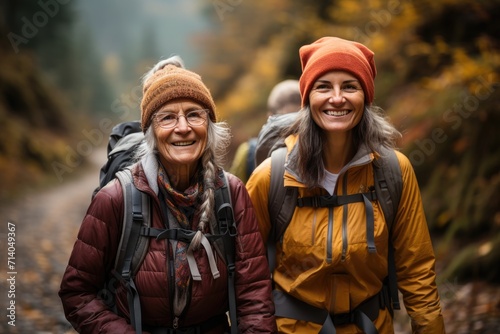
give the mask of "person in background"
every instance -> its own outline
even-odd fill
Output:
[[[132,166],[133,183],[140,191],[149,195],[151,200],[152,228],[183,230],[195,236],[190,243],[180,240],[151,238],[147,253],[134,279],[139,296],[142,313],[142,330],[151,333],[224,333],[228,330],[227,308],[228,300],[227,267],[212,244],[203,243],[215,218],[215,190],[223,184],[220,174],[223,158],[230,140],[230,131],[225,123],[217,122],[216,107],[209,91],[198,74],[184,69],[180,57],[173,57],[159,62],[144,76],[141,109],[141,125],[146,138],[138,153],[139,161]],[[121,233],[124,210],[123,190],[116,178],[95,195],[84,218],[66,270],[63,277],[59,293],[66,317],[77,331],[83,333],[136,333],[129,316],[126,288],[116,287],[116,313],[97,295],[111,276]],[[270,279],[265,250],[249,196],[242,182],[228,172],[227,177],[237,232],[235,239],[235,286],[238,326],[240,333],[274,333],[276,329]],[[194,278],[194,271],[201,276]],[[214,270],[219,272],[219,276],[213,274]]]
[[[318,333],[324,325],[310,321],[303,311],[311,306],[318,315],[325,312],[332,321],[337,333],[394,333],[392,311],[385,283],[388,275],[388,250],[390,237],[394,248],[397,283],[411,321],[413,333],[445,333],[436,283],[435,258],[416,177],[408,158],[395,149],[395,142],[401,135],[385,118],[381,109],[373,104],[375,88],[376,69],[373,52],[362,44],[334,37],[323,37],[311,44],[302,46],[299,51],[302,68],[300,83],[302,106],[296,121],[289,129],[285,141],[288,150],[283,181],[283,187],[298,187],[298,199],[323,195],[330,199],[346,199],[372,190],[374,186],[373,164],[383,151],[391,150],[395,152],[402,175],[402,192],[392,231],[388,231],[383,212],[377,199],[343,203],[325,207],[297,206],[286,230],[276,245],[276,265],[273,276],[276,316],[279,333]],[[256,168],[246,185],[253,203],[263,238],[266,242],[274,223],[270,221],[268,206],[271,161],[269,157]]]
[[[287,79],[276,84],[269,95],[267,103],[268,115],[269,116],[286,114],[298,111],[300,107],[301,100],[298,80]],[[240,178],[243,182],[247,182],[249,177],[258,163],[256,159],[258,154],[257,145],[257,138],[255,137],[239,145],[236,151],[232,164],[229,171]]]

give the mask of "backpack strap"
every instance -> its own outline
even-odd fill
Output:
[[[223,182],[223,186],[215,191],[215,201],[217,210],[216,217],[219,224],[219,232],[222,236],[223,245],[227,268],[228,280],[229,313],[232,334],[238,334],[238,327],[236,307],[235,278],[235,239],[237,232],[231,200],[229,183],[228,182],[226,172],[222,170],[220,172],[220,177]]]
[[[149,196],[139,191],[133,183],[131,171],[128,168],[122,171],[119,171],[116,175],[122,186],[124,201],[124,217],[120,241],[113,271],[114,276],[118,278],[124,284],[127,289],[127,293],[131,323],[137,333],[142,333],[142,321],[139,295],[133,279],[138,269],[139,264],[143,261],[147,251],[149,239],[140,237],[140,232],[143,225],[150,226],[151,222],[149,211],[150,205],[149,200]]]
[[[293,215],[297,204],[298,190],[296,187],[284,187],[283,180],[287,151],[287,147],[281,147],[271,152],[271,172],[269,192],[268,203],[269,214],[272,225],[269,237],[267,242],[268,258],[270,270],[272,274],[276,265],[276,243],[283,234],[287,227]]]
[[[396,154],[394,150],[381,147],[380,152],[381,157],[373,162],[375,182],[375,190],[385,217],[389,232],[388,261],[388,283],[389,293],[392,304],[392,309],[401,310],[399,299],[394,254],[394,249],[392,241],[392,227],[395,220],[401,196],[403,184],[401,169]]]
[[[392,230],[392,226],[398,209],[403,186],[402,181],[402,176],[399,161],[394,150],[382,148],[380,150],[381,157],[373,162],[376,183],[375,188],[387,223],[390,232]]]

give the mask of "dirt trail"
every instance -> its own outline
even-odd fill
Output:
[[[76,177],[69,177],[56,187],[25,195],[22,199],[8,205],[0,205],[1,226],[0,231],[0,333],[76,333],[65,319],[57,291],[82,219],[89,204],[91,194],[98,181],[99,169],[105,158],[105,149],[94,151],[91,157],[93,165]],[[446,282],[440,285],[440,291],[447,332],[460,334],[481,333],[500,333],[500,291],[498,287],[477,283],[462,285],[451,282]],[[14,223],[16,228],[15,261],[15,298],[9,298],[10,285],[8,280],[7,253],[7,223]],[[410,333],[408,318],[403,311],[397,313],[396,334]],[[10,326],[7,307],[13,299],[15,303],[15,326]]]
[[[61,184],[42,191],[27,194],[8,206],[2,205],[1,210],[2,227],[0,231],[2,258],[0,267],[1,281],[0,307],[1,311],[0,333],[75,333],[64,317],[61,304],[57,294],[62,275],[64,271],[82,219],[89,204],[92,192],[98,182],[99,169],[105,159],[105,149],[97,149],[90,157],[91,166],[78,176],[65,174],[66,177]],[[7,240],[7,223],[15,224],[16,233],[15,280],[15,299],[8,296],[10,287],[6,286],[7,261],[3,260],[7,250],[3,243]],[[9,320],[6,308],[12,299],[16,302],[15,327],[8,324]]]

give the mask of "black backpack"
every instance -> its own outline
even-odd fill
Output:
[[[108,159],[100,172],[100,184],[95,190],[93,196],[112,179],[117,178],[121,183],[124,199],[124,218],[120,240],[112,273],[127,289],[128,301],[131,323],[137,333],[142,333],[142,327],[140,299],[134,282],[134,278],[147,252],[150,238],[180,240],[189,243],[192,239],[196,231],[181,229],[157,229],[151,227],[151,201],[148,195],[138,190],[133,183],[130,167],[134,161],[134,152],[142,142],[144,138],[139,121],[119,123],[112,129],[108,145]],[[213,235],[207,235],[207,239],[214,244],[217,250],[222,253],[227,267],[228,277],[229,312],[231,324],[231,333],[237,333],[236,301],[234,281],[235,273],[234,257],[235,252],[234,239],[236,235],[236,227],[232,207],[229,186],[225,172],[221,170],[219,175],[223,182],[223,186],[215,191],[216,222],[211,228]],[[113,288],[105,289],[102,297],[108,301],[108,305],[116,312],[113,296],[109,296],[109,290],[115,292]],[[108,282],[108,286],[113,285]]]
[[[110,181],[115,178],[115,174],[119,171],[124,169],[127,167],[132,165],[134,157],[134,153],[139,145],[141,144],[144,138],[140,122],[138,121],[131,121],[117,124],[112,128],[107,147],[107,160],[100,170],[99,185],[94,191],[92,196],[95,196],[96,193]]]

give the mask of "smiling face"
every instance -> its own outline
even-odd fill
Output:
[[[312,117],[315,123],[322,129],[330,134],[349,136],[352,130],[360,121],[362,117],[364,109],[364,102],[365,96],[360,83],[354,76],[347,72],[341,71],[331,71],[318,78],[312,87],[309,96],[309,101]]]
[[[208,116],[205,112],[203,115],[206,119],[201,125],[194,126],[189,124],[184,116],[191,111],[204,109],[201,105],[189,99],[177,99],[169,102],[162,106],[155,114],[153,118],[154,133],[156,140],[157,149],[162,163],[170,177],[183,177],[178,174],[185,174],[187,171],[187,176],[191,177],[195,171],[199,161],[206,147],[208,131]],[[179,117],[176,125],[167,129],[161,127],[157,115],[161,115],[168,112],[176,114]]]

